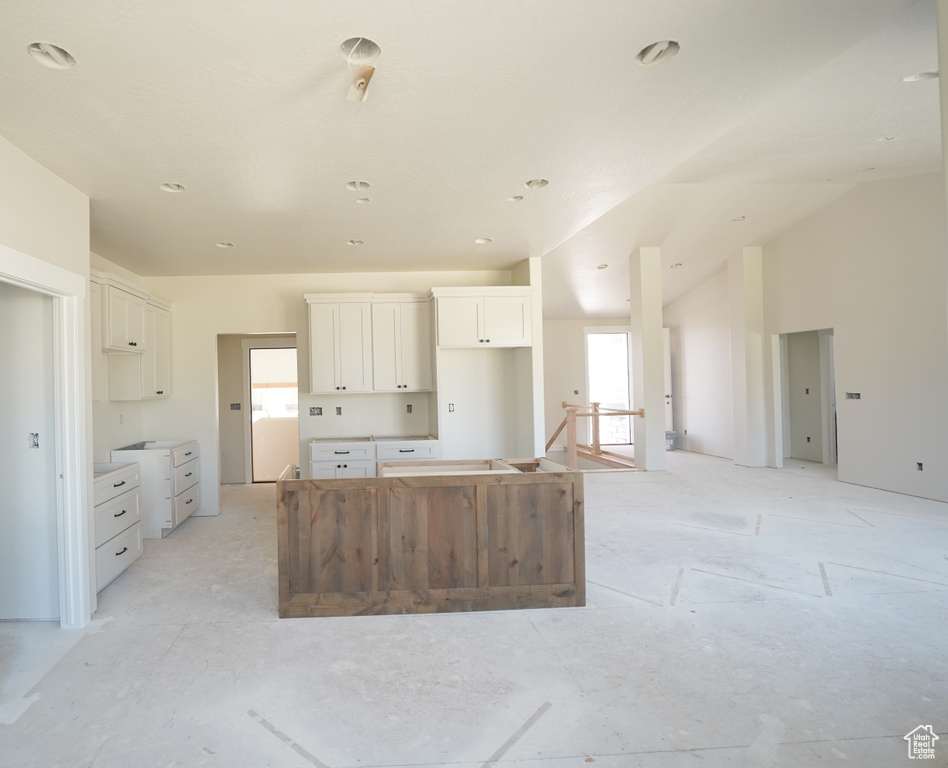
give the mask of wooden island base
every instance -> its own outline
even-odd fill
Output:
[[[280,618],[585,606],[584,524],[582,475],[542,458],[484,462],[483,471],[472,471],[468,461],[463,471],[448,462],[424,463],[426,473],[362,479],[312,480],[291,479],[294,472],[287,471],[277,483],[279,610]],[[412,462],[400,462],[398,469],[403,474]],[[437,474],[461,470],[468,474]]]

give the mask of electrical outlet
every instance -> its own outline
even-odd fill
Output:
[[[687,435],[688,434],[688,430],[686,429],[684,429],[683,432],[684,435]]]
[[[811,442],[811,437],[809,436],[806,437],[806,442],[809,443]]]
[[[455,408],[454,404],[453,403],[449,403],[448,406],[448,412],[454,412]]]
[[[341,406],[337,406],[336,409],[336,414],[337,416],[341,416],[342,414],[342,408]]]
[[[412,404],[407,404],[406,408],[407,410],[407,414],[412,414],[413,410],[413,408]]]
[[[923,471],[923,462],[918,462],[916,463],[917,471]]]
[[[805,388],[805,394],[808,395],[810,394],[810,390],[809,388]]]
[[[233,411],[237,411],[241,410],[241,403],[237,402],[238,403],[231,403],[229,408]]]
[[[30,433],[29,448],[32,449],[39,449],[39,433]]]
[[[309,416],[319,416],[323,415],[322,411],[323,411],[322,407],[311,406],[309,409]]]
[[[573,392],[574,395],[579,395],[579,391],[578,389],[574,389]]]
[[[845,399],[850,400],[857,400],[861,399],[861,393],[857,392],[845,392]]]

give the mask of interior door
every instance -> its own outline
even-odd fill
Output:
[[[0,282],[0,361],[0,401],[5,405],[0,410],[0,523],[3,533],[0,540],[0,619],[55,620],[60,616],[54,420],[53,299],[48,296]]]

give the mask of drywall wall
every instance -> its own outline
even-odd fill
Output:
[[[690,451],[728,458],[734,458],[733,415],[730,352],[730,336],[727,270],[722,269],[696,288],[664,308],[664,325],[671,330],[672,382],[674,421],[678,447]]]
[[[59,570],[55,470],[53,338],[53,298],[0,281],[0,361],[16,360],[16,365],[0,365],[0,492],[0,585],[0,620],[15,619],[49,620],[59,618]],[[30,433],[38,435],[35,448],[31,447]]]
[[[860,185],[764,246],[765,333],[778,334],[833,327],[835,334],[839,480],[948,501],[948,408],[945,404],[948,381],[945,208],[943,179],[940,174]],[[860,399],[846,399],[845,392],[860,393]],[[916,468],[916,461],[924,464],[921,473]]]
[[[1,243],[28,255],[82,275],[89,275],[89,198],[37,163],[4,138],[0,137],[0,239]]]
[[[217,334],[297,333],[300,382],[309,381],[308,326],[307,306],[302,296],[307,293],[357,292],[426,292],[433,286],[482,285],[510,285],[510,272],[491,272],[373,273],[172,277],[143,278],[144,288],[172,303],[172,398],[148,403],[143,410],[144,429],[149,439],[198,439],[201,443],[202,505],[197,514],[216,514],[219,508],[217,369]],[[407,402],[419,405],[428,401],[426,394],[318,396],[300,392],[300,448],[305,462],[308,443],[315,436],[338,436],[383,433],[379,426],[380,411],[391,410],[382,402],[390,398],[414,398]],[[415,412],[411,421],[403,408],[392,432],[427,432],[428,424]],[[309,417],[309,407],[332,408],[327,417]],[[335,416],[335,406],[343,407],[343,416]]]
[[[789,432],[790,442],[790,457],[817,462],[823,462],[820,350],[819,335],[817,331],[787,334],[787,366],[789,424],[784,424],[785,432]]]
[[[629,318],[606,319],[594,318],[576,319],[548,319],[543,322],[543,347],[546,438],[551,437],[566,415],[561,403],[588,404],[586,363],[585,328],[629,330]],[[566,446],[565,430],[555,441],[555,445]],[[579,435],[580,443],[585,439],[585,431],[581,427]]]

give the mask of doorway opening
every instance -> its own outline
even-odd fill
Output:
[[[782,456],[833,465],[838,463],[836,400],[835,347],[833,328],[823,330],[783,334],[780,338],[780,355],[782,443]]]
[[[587,388],[589,403],[599,403],[600,407],[621,410],[631,410],[631,385],[629,359],[629,331],[615,328],[604,329],[588,328],[585,334],[586,342]],[[631,416],[604,416],[600,418],[600,441],[602,445],[631,445],[633,438]],[[592,443],[592,419],[587,419],[588,441]]]
[[[298,464],[299,451],[297,351],[295,347],[267,348],[250,347],[249,352],[251,473],[253,482],[275,482],[288,464]]]

